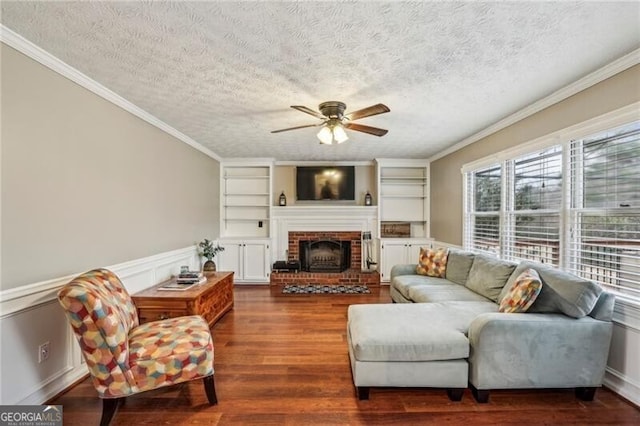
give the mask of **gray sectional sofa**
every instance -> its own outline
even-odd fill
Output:
[[[416,274],[416,265],[395,265],[391,272],[390,293],[394,304],[351,305],[348,312],[347,336],[354,383],[361,399],[367,399],[370,387],[385,386],[446,388],[451,400],[459,400],[468,384],[478,402],[488,402],[490,389],[557,388],[575,388],[578,398],[592,400],[596,389],[602,385],[611,340],[614,297],[596,284],[551,267],[529,262],[514,264],[483,255],[451,249],[448,256],[445,278],[435,278]],[[540,294],[526,313],[498,313],[499,303],[520,273],[528,268],[537,270],[543,284]]]

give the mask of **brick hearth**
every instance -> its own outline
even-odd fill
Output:
[[[378,272],[363,272],[359,269],[349,269],[341,273],[293,272],[272,272],[270,276],[270,285],[301,284],[339,285],[355,285],[380,286],[380,276]]]
[[[340,273],[297,272],[279,272],[273,271],[270,276],[270,285],[301,284],[342,285],[350,284],[353,285],[357,284],[371,286],[378,286],[380,283],[380,277],[378,272],[362,272],[361,267],[362,257],[361,236],[361,232],[289,232],[288,245],[288,260],[299,260],[299,241],[310,240],[327,239],[339,241],[351,241],[351,255],[350,268]]]

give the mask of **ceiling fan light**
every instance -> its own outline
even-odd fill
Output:
[[[349,139],[343,127],[340,123],[333,128],[333,137],[338,144],[342,143],[348,140]]]
[[[333,142],[333,134],[331,130],[328,126],[324,125],[318,133],[317,136],[321,143],[324,144],[332,144]]]

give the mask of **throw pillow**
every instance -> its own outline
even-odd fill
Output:
[[[531,306],[539,295],[542,288],[542,282],[538,273],[533,269],[525,269],[517,278],[500,303],[499,312],[510,313],[526,312]]]
[[[420,250],[419,261],[416,270],[416,274],[434,277],[444,278],[446,273],[446,267],[448,252],[444,247],[436,250],[421,248]]]

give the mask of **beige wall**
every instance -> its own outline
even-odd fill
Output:
[[[219,198],[219,166],[218,162],[3,44],[1,48],[1,144],[2,268],[0,289],[7,289],[189,246],[206,237],[215,238],[218,234]]]
[[[278,205],[279,196],[283,190],[287,198],[287,205],[295,205],[295,181],[296,177],[295,170],[295,166],[275,166],[273,174],[273,190],[274,200],[272,200],[272,205]],[[375,168],[372,164],[372,166],[355,166],[355,193],[357,205],[363,205],[366,192],[369,191],[374,197],[373,204],[378,204],[375,195],[377,191]]]
[[[506,128],[431,163],[431,235],[437,240],[458,245],[462,244],[463,203],[461,166],[465,164],[526,142],[625,106],[640,100],[640,65],[635,66]]]

